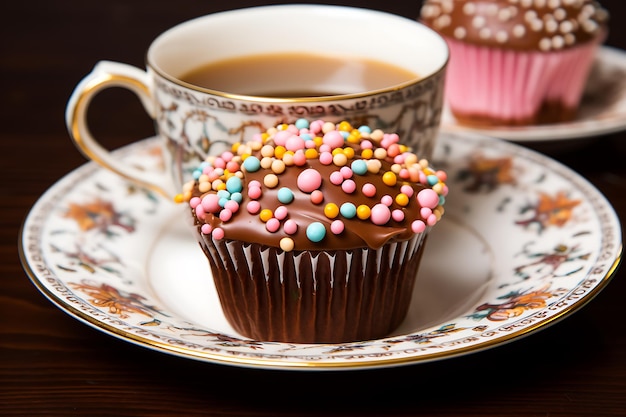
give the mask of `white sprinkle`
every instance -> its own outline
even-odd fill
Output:
[[[564,39],[562,36],[558,35],[552,38],[552,47],[555,49],[562,49],[565,43]]]
[[[472,26],[477,29],[481,28],[482,27],[486,24],[486,19],[482,16],[475,16],[472,20]]]
[[[495,4],[489,4],[487,7],[486,11],[487,15],[491,16],[495,16],[498,12],[499,6]]]
[[[463,39],[466,37],[467,33],[466,29],[463,27],[456,27],[454,31],[454,37],[458,39]]]
[[[539,49],[545,51],[547,51],[551,49],[552,43],[550,39],[548,38],[542,38],[539,43]]]
[[[557,8],[561,7],[561,0],[548,0],[548,6],[553,9],[557,9]]]
[[[553,33],[557,31],[559,26],[557,22],[554,20],[547,20],[545,24],[546,31],[549,33]]]
[[[495,38],[498,43],[504,43],[508,41],[508,34],[506,31],[502,30],[497,33]]]
[[[560,32],[563,34],[571,33],[574,29],[574,26],[572,22],[568,20],[560,23],[559,28]]]
[[[446,27],[450,25],[451,21],[450,15],[444,14],[442,14],[442,15],[435,19],[433,23],[436,28],[441,29]]]
[[[543,30],[543,24],[542,20],[538,19],[536,19],[531,22],[530,23],[530,29],[536,32]]]
[[[513,27],[513,35],[518,38],[525,36],[526,32],[526,31],[525,27],[521,24],[518,24]]]
[[[532,6],[533,0],[521,0],[520,2],[522,7],[526,7],[527,8]]]
[[[535,0],[534,2],[536,7],[539,8],[541,8],[545,6],[546,4],[546,0]]]
[[[485,27],[481,29],[480,28],[479,35],[481,39],[486,39],[490,38],[492,33],[490,28],[486,27]]]
[[[439,6],[430,4],[426,4],[423,8],[422,7],[421,14],[424,19],[434,18],[440,15],[441,13]]]
[[[467,15],[474,15],[476,11],[476,6],[475,4],[471,2],[467,2],[463,7],[463,12]]]
[[[568,45],[572,45],[575,43],[576,39],[575,35],[571,33],[568,33],[564,35],[565,43]]]
[[[556,19],[560,21],[564,20],[567,16],[567,12],[562,8],[558,8],[554,10],[553,14]]]
[[[597,29],[598,31],[598,24],[595,22],[591,20],[588,20],[582,23],[583,30],[587,32],[588,33],[594,33]]]
[[[531,23],[532,21],[537,19],[537,15],[536,11],[532,10],[529,10],[524,14],[524,18],[526,22]]]
[[[498,15],[498,19],[501,21],[505,22],[511,19],[512,18],[512,14],[509,8],[503,8],[499,10]]]
[[[444,13],[448,13],[448,14],[452,12],[454,8],[454,0],[442,0],[442,9]]]

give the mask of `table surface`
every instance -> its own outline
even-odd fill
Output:
[[[282,416],[295,415],[360,416],[459,415],[492,416],[626,416],[626,334],[621,306],[626,291],[626,270],[619,269],[611,283],[590,304],[566,319],[529,337],[482,352],[431,363],[376,370],[337,372],[303,372],[251,369],[205,363],[163,354],[113,338],[79,322],[54,306],[30,282],[21,265],[18,253],[18,235],[22,221],[39,196],[66,174],[86,162],[69,140],[64,123],[64,108],[74,86],[101,58],[142,66],[146,47],[156,35],[176,23],[214,11],[269,3],[257,1],[203,2],[193,0],[134,2],[115,0],[100,2],[34,0],[4,4],[1,20],[0,88],[0,170],[2,174],[0,208],[0,374],[0,416],[139,415]],[[606,195],[620,217],[626,218],[626,131],[564,146],[525,143],[575,169]],[[153,125],[130,92],[114,90],[99,95],[90,114],[94,129],[112,149],[153,134]],[[626,3],[620,0],[603,0],[603,4],[612,12],[613,22],[607,44],[626,50],[626,31],[618,26],[626,16]],[[420,3],[383,1],[337,2],[374,8],[415,18]]]

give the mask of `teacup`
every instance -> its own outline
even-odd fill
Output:
[[[191,177],[194,168],[209,155],[221,153],[235,142],[248,140],[255,134],[281,123],[291,123],[300,118],[339,122],[345,120],[356,126],[365,125],[398,133],[414,152],[427,159],[431,156],[436,140],[442,112],[444,79],[449,53],[445,42],[439,35],[417,21],[384,12],[359,8],[324,5],[279,5],[254,7],[211,14],[182,23],[166,31],[154,40],[147,51],[146,70],[118,62],[102,61],[76,87],[67,105],[66,122],[75,145],[89,158],[129,180],[172,198]],[[166,172],[146,172],[125,164],[102,146],[89,131],[86,114],[92,98],[99,92],[109,87],[124,87],[136,93],[148,113],[154,120],[163,145]],[[248,71],[238,75],[240,68]]]

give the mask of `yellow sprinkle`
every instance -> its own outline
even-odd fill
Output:
[[[174,196],[174,202],[177,203],[181,203],[186,200],[184,200],[183,194],[178,194]]]
[[[237,153],[237,151],[239,147],[242,144],[239,142],[235,142],[234,144],[233,142],[231,149],[233,153]]]
[[[321,146],[323,143],[323,137],[317,136],[316,137],[312,139],[315,143],[317,147]]]
[[[273,217],[273,213],[272,210],[268,209],[262,209],[259,215],[260,220],[264,222],[266,222],[272,218]]]
[[[343,152],[346,156],[349,159],[353,159],[355,154],[354,149],[350,147],[345,147],[344,149],[343,147]]]
[[[274,156],[277,158],[281,159],[286,151],[286,149],[284,146],[278,145],[280,146],[276,146],[274,150]]]
[[[262,133],[261,135],[261,139],[262,143],[266,143],[270,136],[269,133]]]
[[[245,153],[241,155],[241,157],[242,161],[243,161],[249,157],[250,156],[252,155],[249,153]]]
[[[350,123],[346,121],[341,121],[343,122],[340,122],[336,130],[349,132],[349,131],[353,130],[353,129]]]
[[[283,124],[278,125],[277,128],[279,130],[286,130],[288,127],[288,125],[283,123]]]
[[[318,156],[319,155],[316,149],[310,148],[305,150],[305,155],[307,159],[316,159]]]
[[[401,153],[407,152],[409,148],[407,148],[409,147],[403,144],[399,144],[399,148]]]
[[[409,197],[405,194],[403,193],[399,193],[401,194],[396,195],[395,201],[398,205],[403,206],[404,206],[408,205],[409,201]]]
[[[354,144],[359,142],[360,138],[360,136],[358,136],[350,134],[346,139],[347,142],[350,143]]]
[[[218,191],[221,190],[225,190],[226,188],[226,183],[222,182],[217,186],[218,187],[214,189]]]
[[[371,213],[371,209],[367,205],[363,204],[357,207],[356,213],[358,218],[362,220],[365,220],[369,218]]]
[[[324,214],[329,218],[333,219],[337,217],[339,213],[339,207],[334,203],[329,203],[325,205],[324,210]]]
[[[289,252],[293,250],[295,245],[293,240],[289,237],[285,237],[280,240],[279,244],[281,249],[286,252]]]
[[[343,153],[343,149],[341,148],[336,148],[332,150],[332,155],[334,156],[340,153]]]
[[[393,186],[397,184],[397,179],[396,174],[391,171],[388,171],[383,174],[382,179],[385,184],[389,186]]]
[[[361,153],[361,157],[365,159],[368,159],[372,158],[373,154],[373,150],[371,149],[363,149]]]

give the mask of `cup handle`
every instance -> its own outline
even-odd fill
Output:
[[[148,73],[136,67],[121,63],[109,61],[100,61],[94,68],[91,73],[84,77],[74,90],[68,102],[66,110],[66,124],[70,134],[76,146],[88,159],[92,160],[107,169],[136,184],[156,192],[171,200],[175,194],[166,186],[172,182],[165,172],[159,172],[143,171],[132,166],[125,164],[97,141],[90,132],[87,121],[87,110],[92,99],[98,92],[111,87],[120,87],[125,88],[135,93],[141,101],[145,110],[151,118],[155,119],[155,106],[150,89],[150,83]]]

